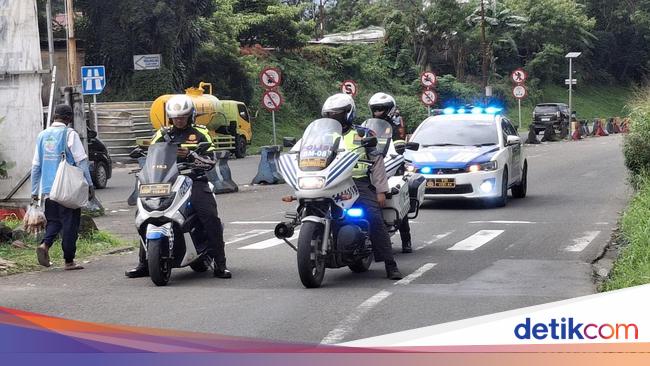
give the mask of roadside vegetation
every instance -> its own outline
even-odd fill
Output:
[[[0,242],[0,276],[39,270],[44,268],[37,263],[35,250],[40,241],[39,238],[29,235],[17,240],[13,240],[4,242]],[[81,234],[77,244],[77,256],[76,260],[81,264],[85,260],[94,256],[105,254],[118,249],[128,248],[132,245],[121,241],[114,236],[104,231],[91,231]],[[60,240],[57,241],[50,250],[50,256],[53,267],[62,267],[64,263]],[[23,225],[21,221],[9,219],[1,222],[11,229],[18,229]]]
[[[650,283],[650,88],[638,95],[637,99],[631,107],[631,124],[630,133],[625,137],[624,149],[625,163],[630,173],[630,181],[636,192],[635,196],[621,219],[621,238],[623,246],[609,278],[602,286],[603,291],[612,290]]]

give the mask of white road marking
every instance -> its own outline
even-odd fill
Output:
[[[606,225],[610,225],[609,224],[608,222],[597,222],[593,225],[604,225],[602,226]]]
[[[365,301],[350,313],[336,328],[329,332],[321,342],[321,344],[333,344],[341,342],[354,328],[361,320],[363,316],[371,310],[377,305],[392,294],[391,292],[383,290],[376,294]]]
[[[481,230],[473,235],[457,243],[453,246],[446,250],[459,251],[471,251],[475,250],[480,247],[492,240],[504,232],[504,230]]]
[[[239,221],[229,222],[229,224],[238,225],[257,225],[272,224],[276,224],[280,223],[280,220],[276,221]]]
[[[485,223],[494,224],[536,224],[536,222],[524,221],[514,221],[500,220],[497,220],[493,221],[473,221],[468,223],[473,224],[487,224]]]
[[[565,251],[574,252],[580,252],[584,250],[598,235],[601,231],[590,231],[584,233],[582,237],[573,239],[574,244],[569,246],[565,248]]]
[[[433,263],[427,263],[415,271],[404,278],[394,283],[394,285],[407,285],[411,283],[413,281],[418,278],[431,269],[437,264]]]
[[[225,243],[227,245],[242,241],[258,236],[272,232],[274,231],[272,230],[252,230],[241,234],[235,235],[233,239]]]
[[[429,245],[433,244],[433,243],[442,239],[448,236],[453,233],[453,231],[442,234],[434,235],[432,239],[426,242],[424,242],[426,243],[413,249],[416,251],[422,249]]]
[[[283,240],[275,238],[271,238],[263,241],[239,248],[239,250],[258,250],[267,249],[278,245],[285,244]],[[294,232],[294,235],[288,240],[293,240],[297,239],[299,234],[299,230]]]

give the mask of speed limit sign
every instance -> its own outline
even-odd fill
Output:
[[[527,94],[527,90],[525,86],[521,85],[518,85],[513,88],[512,93],[515,98],[520,100],[526,98]]]
[[[341,85],[341,91],[346,94],[351,95],[352,97],[356,96],[358,92],[358,88],[356,82],[352,80],[345,80]]]

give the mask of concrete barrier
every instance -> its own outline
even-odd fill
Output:
[[[217,151],[215,154],[215,158],[217,159],[217,163],[214,169],[210,170],[207,174],[209,181],[214,185],[213,192],[216,194],[238,192],[238,185],[233,181],[231,171],[228,165],[228,161],[230,154],[228,151]]]
[[[281,151],[281,147],[276,145],[276,146],[263,146],[260,153],[261,157],[256,177],[253,179],[252,184],[282,184],[284,181],[278,170],[278,161]]]

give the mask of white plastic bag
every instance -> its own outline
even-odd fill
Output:
[[[83,170],[68,163],[64,151],[62,160],[59,164],[49,197],[49,198],[65,207],[73,209],[84,207],[88,204],[88,200],[89,186],[84,176]]]
[[[28,208],[26,213],[23,219],[23,224],[24,230],[28,233],[33,235],[37,235],[45,229],[46,223],[47,221],[44,213],[43,208],[35,204],[31,204]]]

